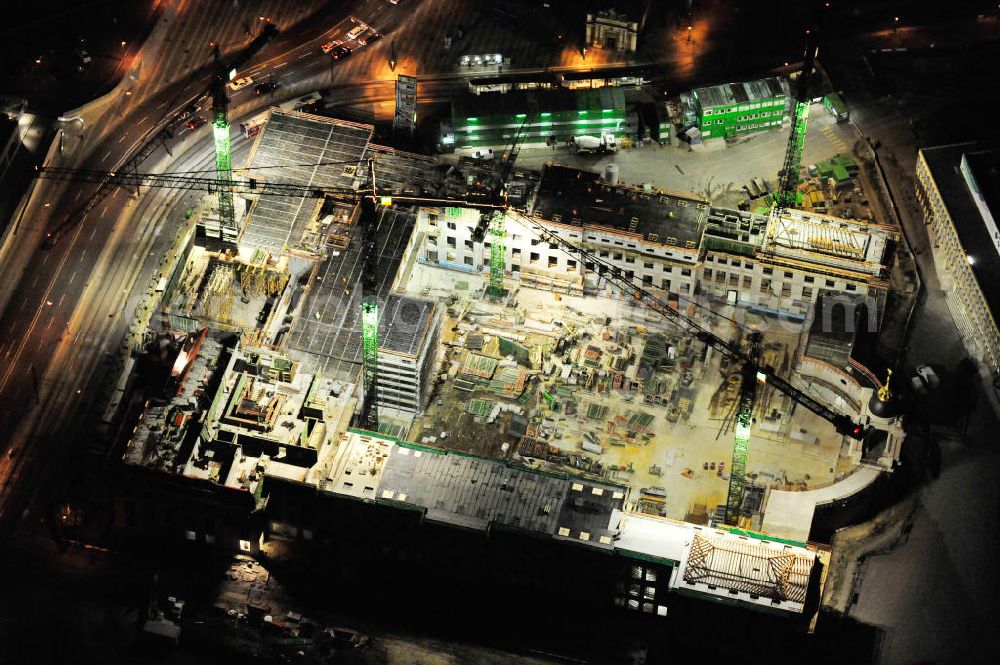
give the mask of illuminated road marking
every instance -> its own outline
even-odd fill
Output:
[[[121,137],[118,142],[119,144],[123,142],[127,137],[127,133],[123,133]]]
[[[286,66],[290,63],[286,62],[283,62],[274,66],[273,69],[276,69],[281,67]]]
[[[82,190],[79,190],[74,200],[74,202],[79,200],[81,198],[82,194]]]
[[[107,160],[107,159],[111,154],[111,150],[109,150],[106,155],[102,158],[102,162]]]
[[[72,274],[68,283],[68,285],[71,285],[75,280],[76,274],[77,276],[77,271],[75,271]]]
[[[157,111],[158,110],[162,108],[167,105],[167,104],[166,100],[156,107]]]
[[[147,120],[149,116],[145,116],[136,123],[137,125],[141,125],[142,124]]]
[[[66,297],[66,293],[63,293],[59,300],[57,304],[57,308],[62,306],[63,303]]]
[[[306,57],[313,55],[311,52],[307,52],[297,57],[297,59],[302,59]]]
[[[97,228],[95,225],[94,227],[91,234],[90,233],[89,239],[93,239],[96,233],[97,229]]]

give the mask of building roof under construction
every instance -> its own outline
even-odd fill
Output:
[[[380,310],[379,329],[379,347],[388,351],[416,356],[430,329],[435,303],[432,301],[393,293],[388,295],[384,304]]]
[[[606,227],[622,232],[632,232],[650,239],[680,247],[698,246],[708,218],[709,205],[698,198],[644,191],[633,187],[605,184],[597,173],[564,166],[548,165],[544,169],[533,211],[536,216],[563,224]]]
[[[364,156],[365,162],[370,157],[374,159],[376,185],[380,192],[388,191],[395,195],[405,194],[424,195],[434,195],[439,193],[443,179],[443,172],[436,159],[423,155],[400,151],[387,147],[369,144]],[[366,165],[358,172],[359,188],[365,190],[371,187],[370,172]]]
[[[703,533],[694,536],[682,573],[684,583],[691,585],[704,585],[710,589],[721,587],[728,593],[733,590],[753,596],[802,604],[806,599],[813,559],[793,550],[792,546],[752,539],[712,533]]]
[[[885,254],[890,242],[890,234],[884,226],[791,209],[786,209],[771,215],[762,247],[763,251],[776,257],[807,261],[866,275],[881,276],[885,270]]]
[[[358,224],[345,225],[333,233],[340,238],[340,244],[330,250],[317,272],[318,281],[314,282],[301,316],[297,317],[290,332],[289,347],[319,356],[319,367],[326,376],[351,381],[362,365],[360,307],[362,294],[361,283],[364,266],[362,230]],[[408,211],[379,207],[377,227],[377,245],[378,249],[375,292],[380,304],[385,304],[415,223],[415,215]]]
[[[329,188],[355,189],[357,176],[373,132],[372,126],[310,115],[298,112],[275,109],[258,137],[250,158],[248,176],[261,180]],[[298,245],[308,224],[315,219],[318,201],[304,197],[265,196],[259,198],[252,210],[241,240],[242,246],[278,250]]]
[[[616,542],[616,549],[628,556],[665,561],[677,566],[679,574],[671,578],[670,586],[675,589],[714,596],[721,601],[736,601],[783,611],[802,612],[809,591],[816,554],[799,544],[749,533],[710,528],[632,513],[625,515],[620,525],[620,536]]]

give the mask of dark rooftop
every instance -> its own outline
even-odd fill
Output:
[[[699,88],[693,91],[702,108],[713,108],[719,106],[729,106],[735,104],[742,104],[780,97],[787,94],[783,81],[775,76],[763,79],[743,82],[729,83]]]
[[[521,469],[495,460],[431,449],[407,443],[400,443],[389,457],[382,472],[378,490],[380,495],[426,507],[428,519],[476,529],[485,529],[492,524],[505,525],[605,549],[613,547],[612,527],[615,523],[614,516],[622,507],[625,489],[614,485]]]
[[[1000,150],[994,146],[977,143],[966,143],[922,149],[921,150],[955,226],[962,248],[973,260],[971,268],[995,320],[1000,321],[1000,266],[1000,238],[992,238],[972,192],[960,167],[963,155],[967,155],[972,174],[981,192],[983,205],[987,207],[995,220],[1000,220]]]
[[[699,199],[644,191],[631,187],[606,185],[598,174],[565,166],[547,165],[543,172],[533,214],[547,220],[579,226],[600,226],[637,234],[658,242],[684,248],[698,247],[709,213],[709,205]]]

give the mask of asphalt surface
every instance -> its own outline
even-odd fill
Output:
[[[928,446],[940,455],[940,472],[929,476],[914,490],[916,509],[902,542],[890,551],[866,558],[862,565],[855,604],[848,610],[851,617],[885,629],[880,663],[904,665],[917,662],[984,663],[993,661],[992,637],[996,629],[998,575],[995,561],[998,550],[998,479],[1000,475],[1000,452],[996,445],[997,417],[984,394],[980,395],[964,436],[931,435],[928,441],[910,440],[910,446]],[[926,227],[914,195],[917,148],[925,143],[912,129],[923,117],[939,123],[935,110],[951,102],[949,93],[918,100],[907,107],[890,96],[861,48],[839,53],[827,65],[833,79],[841,85],[854,122],[865,135],[880,140],[879,156],[908,241],[915,253],[925,289],[910,328],[902,375],[911,377],[914,366],[929,363],[943,376],[953,371],[966,354],[936,274]],[[986,21],[956,22],[931,28],[916,26],[882,32],[881,48],[961,50],[966,44],[997,40],[1000,23],[993,17]],[[943,417],[947,396],[931,393],[922,406],[931,418]],[[954,131],[945,129],[938,133],[946,137]]]

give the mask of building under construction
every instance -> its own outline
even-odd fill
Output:
[[[269,556],[276,550],[321,552],[331,569],[379,571],[388,586],[420,584],[539,592],[589,610],[634,612],[662,620],[690,602],[719,601],[800,621],[815,611],[826,552],[809,544],[813,512],[867,489],[898,460],[902,434],[894,414],[876,397],[881,381],[857,369],[804,362],[799,343],[809,331],[809,303],[831,295],[858,294],[880,320],[893,239],[886,227],[791,210],[762,215],[720,208],[698,196],[608,184],[594,173],[552,165],[537,173],[514,171],[507,183],[503,262],[487,260],[496,234],[474,239],[483,194],[469,183],[486,182],[491,166],[464,159],[449,167],[371,144],[372,127],[295,112],[274,111],[256,139],[249,166],[271,182],[302,185],[296,195],[247,194],[236,250],[220,253],[188,239],[164,290],[145,355],[154,366],[185,368],[171,388],[152,396],[125,448],[126,471],[116,524],[124,536],[195,542]],[[742,510],[748,531],[711,517],[725,502],[743,364],[736,359],[755,337],[700,309],[698,295],[757,317],[780,316],[798,326],[789,335],[763,338],[760,371],[800,375],[872,435],[851,437],[822,412],[815,416],[769,384],[759,389]],[[366,387],[364,302],[377,303],[377,373]],[[365,191],[382,205],[361,214],[355,204]],[[488,295],[489,273],[499,266],[500,293]],[[377,408],[376,432],[363,417],[366,405]],[[704,343],[712,335],[727,335],[724,348]],[[360,578],[342,581],[362,591],[369,585]],[[706,335],[679,323],[696,319]],[[182,340],[200,334],[198,348]]]

